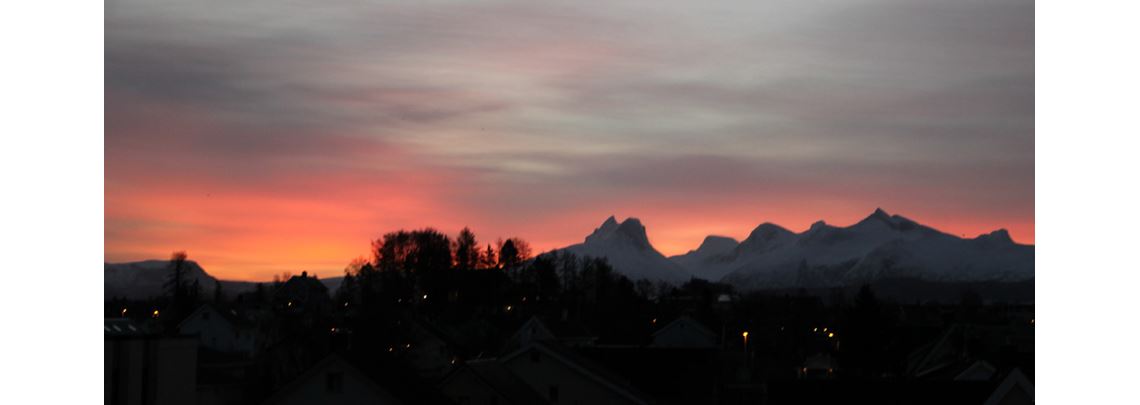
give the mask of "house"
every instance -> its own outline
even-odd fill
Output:
[[[328,292],[328,288],[315,277],[310,277],[306,271],[299,276],[294,276],[282,284],[275,292],[273,298],[273,307],[283,314],[306,318],[324,315],[331,311],[333,304]]]
[[[496,359],[483,359],[468,362],[455,369],[439,383],[440,392],[456,404],[467,405],[538,405],[550,403],[528,384],[514,374]]]
[[[497,360],[508,370],[553,404],[645,404],[649,402],[645,396],[637,391],[622,378],[584,358],[555,342],[543,341],[534,341]]]
[[[507,352],[513,351],[537,341],[552,341],[557,339],[554,335],[539,318],[532,316],[507,340],[504,346]]]
[[[719,336],[707,328],[699,322],[689,316],[681,316],[668,324],[653,334],[650,346],[654,347],[669,348],[717,348],[719,344]]]
[[[123,318],[104,319],[105,368],[104,373],[104,403],[117,405],[152,404],[190,405],[196,403],[196,373],[197,341],[194,337],[174,336],[163,336],[143,323]]]
[[[947,329],[938,339],[915,350],[907,356],[906,375],[912,378],[928,380],[981,381],[988,380],[995,375],[997,370],[1008,370],[1018,367],[1033,367],[1032,342],[1025,342],[1032,339],[1031,328],[1024,326],[992,326],[957,324]]]
[[[989,397],[982,405],[1030,405],[1034,403],[1034,386],[1024,374],[1018,369],[1013,369],[1003,380]]]
[[[373,379],[339,355],[333,354],[323,359],[272,395],[264,404],[269,405],[295,405],[322,404],[363,405],[385,405],[404,404],[391,391],[377,384]]]
[[[395,347],[400,356],[418,376],[431,380],[437,380],[447,374],[455,364],[459,356],[459,343],[455,342],[449,335],[427,321],[418,319],[409,319],[401,321],[407,325],[404,336],[406,341],[402,347]]]
[[[504,344],[503,353],[508,353],[535,341],[556,341],[566,346],[577,347],[593,346],[598,338],[594,336],[582,325],[576,322],[562,321],[557,321],[553,324],[557,327],[553,329],[537,317],[531,316]]]
[[[800,378],[811,379],[824,379],[833,377],[838,368],[838,364],[832,356],[828,353],[820,353],[807,357],[803,363],[798,373]]]
[[[252,356],[256,348],[257,331],[251,320],[242,317],[234,310],[221,310],[211,305],[207,304],[201,306],[191,314],[178,325],[179,334],[197,336],[201,346],[222,353],[241,354],[247,356]]]

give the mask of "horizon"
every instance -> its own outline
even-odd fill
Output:
[[[104,18],[104,261],[116,262],[160,258],[181,249],[226,279],[263,279],[285,271],[341,269],[386,231],[431,226],[451,236],[467,225],[484,241],[520,236],[538,252],[578,242],[609,215],[638,217],[647,225],[652,244],[666,256],[687,252],[711,234],[742,238],[760,222],[773,222],[798,232],[818,220],[849,225],[880,206],[953,235],[973,237],[1004,227],[1018,243],[1034,243],[1034,2],[1027,0],[936,2],[849,0],[701,3],[662,1],[591,5],[574,2],[449,1],[379,4],[312,4],[259,0],[239,2],[109,1]]]
[[[810,229],[811,223],[802,228],[792,228],[782,224],[770,221],[763,221],[755,225],[741,236],[714,234],[706,235],[688,249],[676,252],[667,252],[663,250],[653,242],[652,227],[636,216],[620,217],[616,215],[610,215],[596,225],[590,232],[586,233],[578,240],[547,248],[539,248],[532,245],[534,256],[546,253],[580,243],[607,220],[613,217],[619,224],[631,219],[639,220],[646,229],[646,235],[652,247],[667,257],[682,255],[696,250],[707,237],[725,237],[733,239],[738,243],[744,241],[752,230],[764,223],[771,223],[784,228],[796,234],[802,234]],[[211,271],[211,267],[191,255],[188,260],[198,263],[204,271],[220,280],[243,282],[268,282],[275,276],[285,273],[296,275],[306,272],[315,277],[325,271],[326,275],[319,278],[334,278],[343,276],[344,269],[352,259],[346,260],[340,267],[322,268],[284,268],[262,279],[236,278],[220,276],[217,272]],[[972,235],[966,234],[955,234],[920,220],[916,220],[911,217],[877,207],[875,211],[881,210],[892,216],[900,216],[918,223],[959,238],[970,239],[994,232],[1003,230],[1010,232],[1005,228],[996,228],[990,231]],[[165,257],[158,256],[154,257],[115,261],[104,260],[104,264],[115,264],[148,261],[166,261]],[[874,212],[856,220],[846,223],[837,223],[821,219],[813,222],[823,222],[828,225],[843,228],[852,226],[874,214]],[[407,230],[431,228],[442,232],[452,239],[459,229],[452,232],[429,226],[408,228]],[[499,237],[479,240],[480,246],[491,244]],[[1011,236],[1013,242],[1020,245],[1035,246],[1032,242],[1021,242]],[[368,258],[370,252],[366,251],[351,258],[360,258]],[[334,276],[328,276],[327,272],[333,272]],[[472,229],[478,237],[478,230]],[[518,236],[524,240],[530,241],[524,237]]]

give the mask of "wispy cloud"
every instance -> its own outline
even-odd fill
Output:
[[[389,228],[433,225],[452,231],[469,224],[489,237],[520,235],[544,249],[574,242],[610,213],[642,216],[655,243],[671,254],[696,246],[705,232],[743,236],[762,219],[802,228],[821,215],[834,222],[854,221],[879,204],[956,233],[975,234],[1006,226],[1019,241],[1033,241],[1033,1],[862,0],[749,2],[642,1],[595,6],[576,2],[478,1],[366,2],[115,0],[106,5],[106,259],[141,259],[183,248],[210,258],[205,264],[234,278],[263,278],[280,269],[333,269],[364,250],[368,238]]]

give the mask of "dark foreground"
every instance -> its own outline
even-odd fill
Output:
[[[726,286],[696,280],[678,288],[633,283],[612,273],[603,263],[563,258],[565,262],[529,264],[517,270],[482,269],[412,276],[370,268],[354,269],[339,290],[330,293],[319,281],[304,274],[239,295],[187,293],[149,300],[108,299],[105,305],[105,404],[421,404],[600,404],[609,403],[706,404],[1032,404],[1034,365],[1032,283],[1018,285],[944,286],[939,293],[956,299],[927,302],[889,292],[898,285],[853,286],[848,288],[738,293]]]

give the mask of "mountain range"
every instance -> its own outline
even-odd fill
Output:
[[[696,250],[667,258],[651,245],[645,227],[637,217],[618,222],[612,215],[580,243],[557,249],[578,255],[605,258],[616,271],[633,280],[645,279],[679,284],[695,278],[731,284],[740,290],[775,288],[825,288],[896,279],[917,280],[925,282],[1008,282],[1031,281],[1034,277],[1034,246],[1015,243],[1003,228],[974,238],[963,238],[945,233],[899,215],[891,215],[879,208],[864,219],[848,227],[837,227],[819,220],[800,234],[768,222],[759,225],[742,241],[723,236],[709,235]],[[147,298],[161,294],[170,263],[164,259],[137,262],[104,264],[105,297]],[[204,294],[212,293],[216,279],[192,261],[188,261],[188,281],[198,281]],[[227,294],[253,290],[255,282],[218,280]],[[332,292],[340,285],[341,277],[321,279]]]
[[[617,271],[633,279],[647,279],[674,282],[692,277],[727,283],[742,289],[839,286],[891,278],[901,278],[940,282],[990,281],[1026,281],[1034,278],[1034,246],[1018,244],[1011,240],[1007,231],[999,230],[973,238],[962,238],[942,232],[899,215],[891,215],[877,208],[872,214],[852,226],[838,227],[819,221],[799,234],[772,223],[759,224],[744,241],[722,236],[708,236],[697,249],[684,254],[666,258],[651,246],[645,234],[645,228],[637,218],[631,218],[619,223],[611,216],[580,244],[569,246],[563,250],[586,256],[605,257]]]

